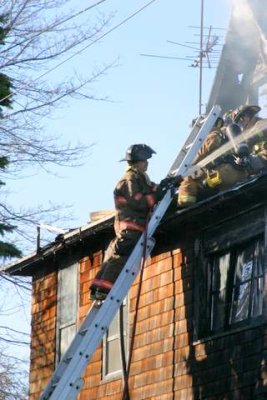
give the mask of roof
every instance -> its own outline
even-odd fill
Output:
[[[112,232],[114,216],[110,215],[100,220],[92,222],[63,234],[58,235],[55,240],[44,247],[12,263],[1,269],[0,271],[4,271],[14,275],[32,275],[35,269],[45,261],[64,252],[64,250],[84,241],[89,239],[93,239],[101,233],[105,231]]]
[[[186,208],[170,209],[161,223],[156,236],[163,235],[182,234],[186,225],[192,224],[199,229],[211,225],[222,216],[226,214],[229,217],[241,212],[245,212],[250,208],[254,208],[265,205],[267,201],[267,171],[226,191],[221,192]],[[52,242],[38,251],[28,255],[9,265],[1,270],[14,275],[26,275],[30,276],[36,274],[39,268],[52,259],[64,255],[66,251],[76,247],[85,247],[88,253],[88,243],[103,243],[103,238],[106,234],[109,239],[113,232],[113,216],[109,216],[100,220],[72,230],[65,234],[59,236]]]
[[[214,225],[220,219],[231,218],[241,213],[245,213],[249,210],[264,206],[267,202],[267,171],[261,174],[234,186],[230,189],[218,193],[185,209],[178,210],[172,215],[168,215],[162,223],[162,228],[168,231],[172,231],[173,227],[177,227],[177,223],[182,226],[193,224],[195,228],[202,229],[206,229],[210,226]]]

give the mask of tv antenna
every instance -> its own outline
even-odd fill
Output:
[[[199,68],[199,88],[198,111],[200,116],[202,113],[202,98],[203,76],[203,68],[212,68],[212,62],[218,60],[219,54],[219,50],[214,50],[215,46],[219,45],[219,36],[213,34],[213,26],[204,27],[204,0],[201,0],[201,6],[200,29],[200,38],[199,43],[189,42],[189,44],[183,44],[178,42],[167,40],[167,42],[173,44],[195,50],[197,52],[196,56],[189,56],[185,58],[173,56],[165,56],[149,54],[141,54],[139,55],[149,57],[182,60],[190,61],[189,67]],[[204,35],[204,29],[208,29],[208,33]],[[221,28],[215,28],[218,29],[223,29]]]

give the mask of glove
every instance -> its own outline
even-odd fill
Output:
[[[179,186],[182,181],[182,177],[178,175],[179,176],[168,176],[162,180],[161,181],[159,185],[161,188],[161,189],[166,191],[167,190],[174,187]]]

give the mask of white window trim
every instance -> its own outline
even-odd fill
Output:
[[[68,268],[74,265],[76,265],[76,289],[77,287],[76,294],[76,317],[74,322],[75,324],[75,334],[76,334],[78,330],[79,318],[79,291],[80,291],[79,287],[80,279],[79,280],[80,272],[80,263],[76,262],[58,270],[57,275],[57,306],[56,327],[56,365],[59,363],[60,359],[60,330],[67,327],[72,325],[74,323],[67,323],[60,325],[60,317],[61,303],[59,297],[59,291],[60,273],[63,269]]]
[[[103,381],[107,381],[120,378],[121,377],[123,373],[122,369],[121,352],[121,350],[119,354],[121,363],[121,369],[113,372],[107,373],[106,369],[107,355],[107,333],[106,333],[103,338],[102,345],[103,350],[102,365],[102,379]],[[126,314],[127,318],[125,326],[124,337],[125,344],[126,350],[125,348],[126,357],[128,360],[129,340],[129,301],[128,296],[123,300],[123,305],[125,305],[126,309]],[[116,339],[120,340],[120,332],[118,331],[117,333],[109,337],[109,341]],[[118,312],[119,314],[119,309]]]

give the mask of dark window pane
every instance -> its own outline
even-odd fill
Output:
[[[225,316],[226,294],[227,281],[228,273],[230,266],[230,252],[215,258],[214,263],[212,283],[212,302],[211,325],[211,329],[216,331],[224,326]]]
[[[224,326],[225,314],[225,291],[223,291],[217,296],[213,296],[212,310],[212,322],[211,327],[213,331],[215,331],[223,327]]]
[[[210,301],[211,299],[210,327],[211,331],[215,332],[224,329],[228,329],[229,325],[248,320],[252,317],[256,317],[262,314],[263,310],[263,287],[264,283],[263,279],[264,263],[264,245],[263,238],[259,238],[251,241],[241,246],[231,248],[227,253],[218,255],[213,255],[209,261],[211,276],[211,286]]]
[[[262,312],[262,305],[263,297],[262,293],[263,265],[263,240],[258,239],[249,244],[237,253],[236,269],[235,274],[235,280],[233,290],[233,299],[231,317],[231,323],[242,321],[246,319],[260,315]]]
[[[263,277],[264,265],[264,244],[262,239],[257,241],[255,248],[255,256],[254,260],[255,260],[253,285],[252,308],[251,313],[252,317],[256,317],[262,314],[263,310],[263,299],[264,281]]]
[[[255,263],[254,276],[263,276],[264,264],[263,266],[264,260],[264,247],[263,240],[259,240],[256,245],[255,252]]]
[[[256,317],[260,315],[262,315],[263,309],[263,293],[264,288],[263,286],[264,280],[263,282],[263,277],[259,277],[258,279],[254,279],[253,284],[253,288],[252,307],[252,317]]]
[[[233,290],[232,308],[231,313],[231,318],[230,322],[233,323],[241,321],[248,318],[249,314],[250,291],[251,289],[251,281],[253,269],[254,247],[254,243],[249,245],[244,249],[237,253],[235,272],[235,280]]]
[[[234,294],[234,297],[232,307],[232,314],[231,321],[232,323],[236,322],[241,321],[248,318],[249,310],[250,293],[251,289],[251,284],[247,282],[241,285],[236,287]]]
[[[251,279],[252,275],[253,268],[254,248],[254,246],[250,245],[249,247],[240,252],[237,256],[236,266],[235,283],[237,285],[241,283]]]

